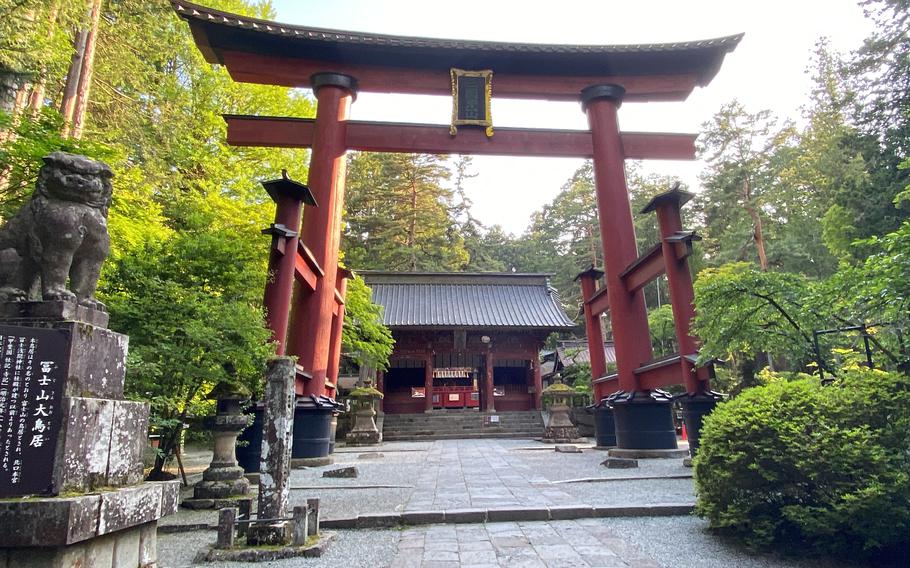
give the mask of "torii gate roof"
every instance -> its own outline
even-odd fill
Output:
[[[227,13],[180,0],[171,0],[175,11],[189,23],[197,45],[209,62],[224,64],[235,80],[292,86],[309,86],[309,75],[320,71],[348,73],[356,77],[364,91],[447,94],[449,68],[492,69],[494,73],[494,93],[504,97],[577,100],[580,89],[591,84],[610,82],[624,84],[630,100],[684,100],[695,86],[705,86],[715,76],[726,54],[735,48],[744,34],[688,42],[624,45],[560,45],[441,39],[387,35],[317,28],[285,24]]]

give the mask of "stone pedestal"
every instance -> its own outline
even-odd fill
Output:
[[[103,328],[108,314],[66,302],[26,302],[0,304],[0,566],[12,566],[26,558],[30,567],[118,566],[128,568],[154,566],[157,559],[155,537],[158,518],[176,512],[179,482],[142,483],[142,455],[148,436],[148,404],[122,400],[128,337]]]
[[[353,446],[358,446],[375,445],[381,443],[381,433],[377,427],[375,420],[376,413],[374,409],[375,399],[371,398],[366,398],[357,400],[358,407],[354,413],[354,423],[352,429],[346,436],[346,444]]]

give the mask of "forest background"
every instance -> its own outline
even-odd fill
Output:
[[[312,117],[316,108],[307,91],[234,83],[223,69],[206,63],[168,3],[148,0],[0,0],[0,108],[0,217],[7,218],[29,197],[42,156],[56,149],[79,152],[107,161],[116,172],[114,200],[109,221],[114,250],[102,276],[101,295],[111,311],[113,328],[132,336],[127,392],[151,403],[158,426],[168,426],[210,409],[203,395],[219,380],[257,386],[270,347],[262,324],[261,301],[268,241],[259,231],[272,221],[274,207],[259,184],[287,168],[293,178],[305,181],[307,157],[302,150],[227,147],[222,113]],[[910,0],[881,0],[862,3],[876,30],[855,53],[835,53],[821,37],[814,52],[804,56],[815,87],[806,96],[801,124],[730,100],[702,127],[698,150],[706,163],[694,201],[685,208],[687,225],[704,237],[691,260],[699,313],[695,326],[704,341],[702,356],[729,358],[734,364],[724,386],[734,391],[757,381],[756,369],[769,366],[803,372],[819,364],[834,372],[840,360],[856,356],[860,335],[825,335],[820,353],[815,353],[813,330],[864,325],[880,365],[907,370],[908,351],[904,341],[910,306],[910,194],[907,190],[910,140]],[[463,182],[475,174],[469,157],[355,153],[350,155],[342,248],[344,264],[356,270],[548,272],[568,314],[579,321],[580,291],[572,279],[579,271],[603,261],[591,164],[581,167],[530,220],[525,233],[514,235],[474,219]],[[388,331],[378,325],[367,287],[359,279],[350,287],[344,346],[349,355],[381,361],[391,349]],[[672,186],[672,177],[644,173],[636,163],[629,163],[628,184],[640,252],[658,241],[653,216],[637,214],[650,198]],[[665,282],[659,280],[645,289],[656,353],[675,350]],[[275,17],[268,3],[239,0],[208,0],[211,7],[255,17]]]

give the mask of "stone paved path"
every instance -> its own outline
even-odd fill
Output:
[[[398,552],[391,564],[391,568],[453,568],[458,566],[478,568],[505,567],[535,568],[562,567],[611,567],[660,568],[660,564],[635,546],[620,538],[606,527],[603,520],[582,520],[547,523],[536,522],[520,523],[489,523],[481,525],[441,525],[405,530],[398,543]]]
[[[544,507],[559,505],[630,505],[695,501],[692,479],[613,480],[604,482],[562,482],[584,478],[614,478],[635,475],[661,477],[691,473],[679,460],[642,460],[640,469],[608,470],[599,465],[606,453],[592,450],[574,454],[555,453],[530,440],[450,440],[427,443],[395,443],[369,449],[346,448],[335,454],[336,465],[293,471],[291,503],[302,504],[309,497],[319,497],[326,518],[344,518],[370,513],[471,508]],[[341,530],[325,556],[318,559],[294,559],[267,564],[276,568],[346,568],[523,567],[542,567],[793,568],[844,568],[831,561],[804,561],[752,555],[709,534],[703,521],[690,517],[584,519],[564,521],[419,526],[402,529]],[[214,531],[182,531],[158,535],[161,568],[190,567],[197,552],[215,541]],[[216,513],[185,511],[166,519],[166,524],[215,523]],[[361,473],[357,479],[327,479],[320,477],[326,469],[355,464]],[[257,566],[252,564],[218,564],[219,568]]]

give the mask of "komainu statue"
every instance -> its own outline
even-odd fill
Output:
[[[101,268],[109,252],[109,238],[106,220],[112,197],[111,170],[107,165],[84,156],[62,152],[54,152],[43,158],[44,164],[40,170],[34,194],[18,213],[0,228],[0,301],[75,301],[86,307],[103,310],[104,306],[94,296]]]

